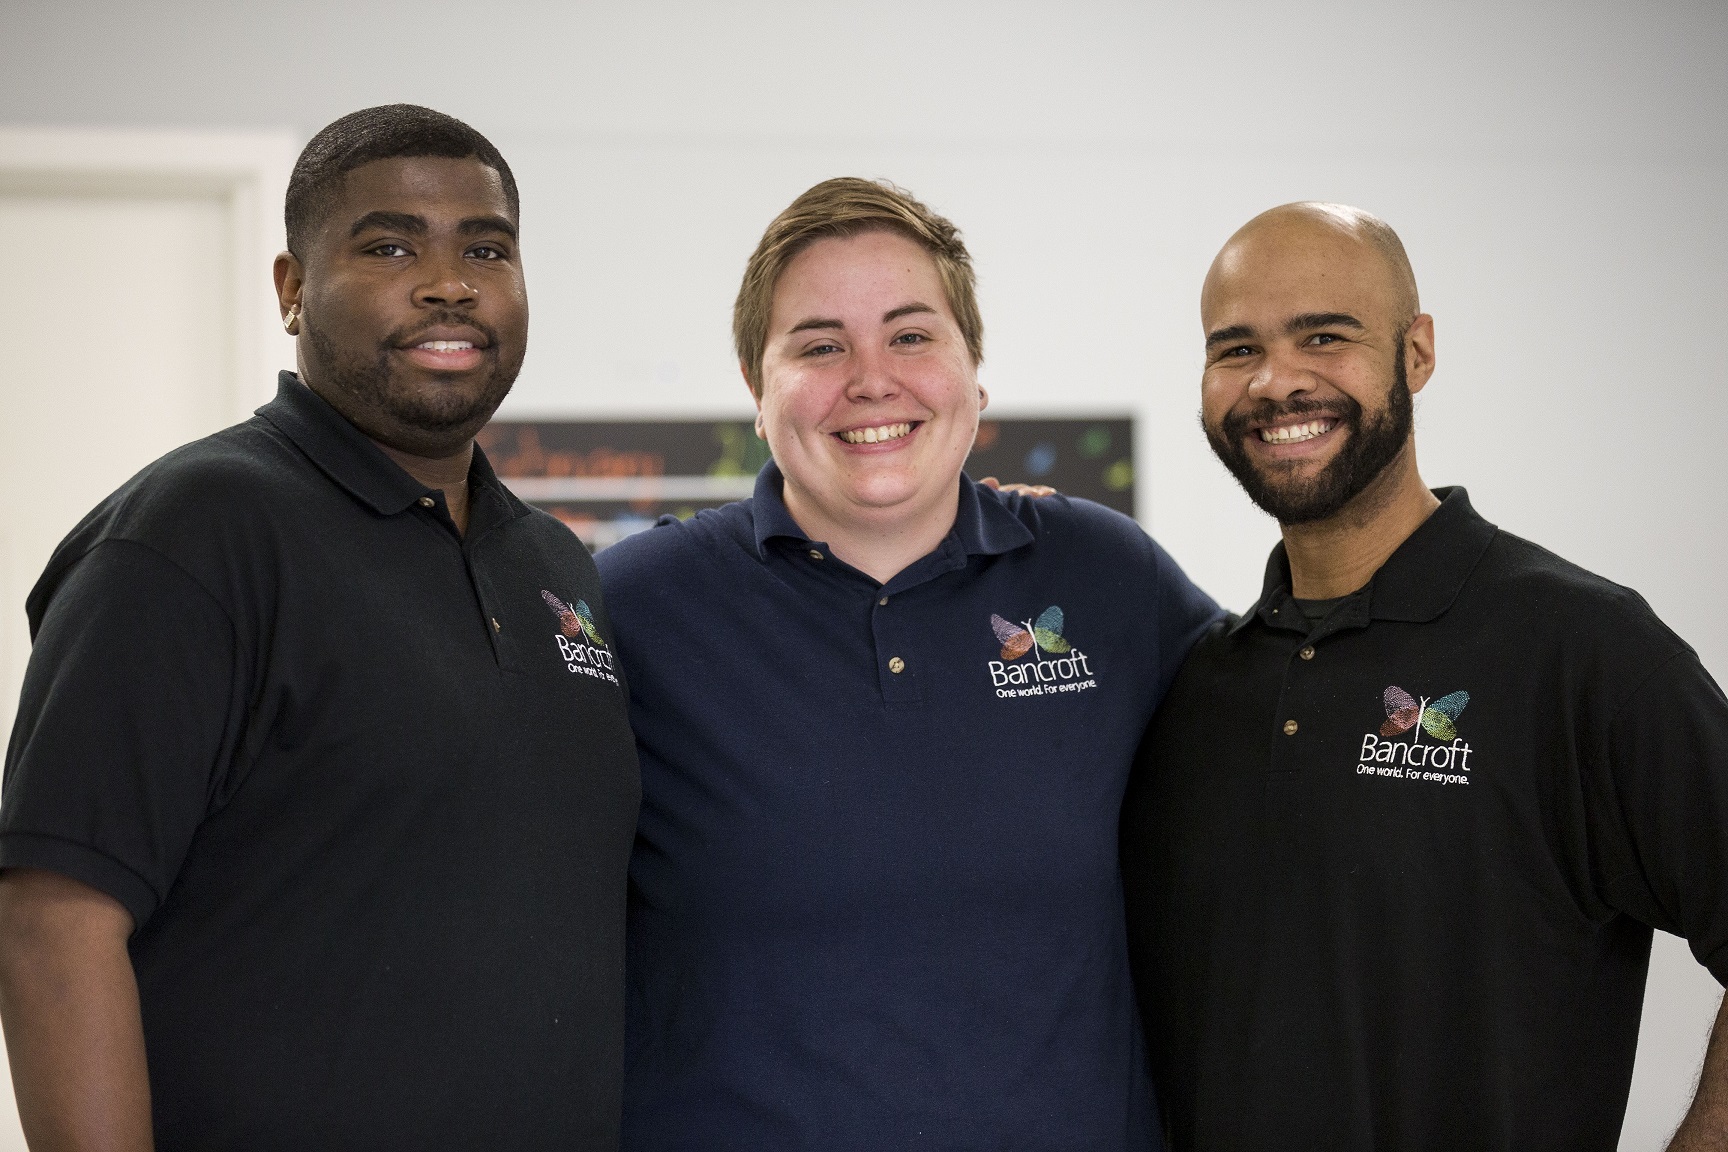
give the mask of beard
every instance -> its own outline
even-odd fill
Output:
[[[1407,443],[1413,422],[1413,403],[1402,355],[1397,356],[1385,408],[1371,420],[1365,420],[1363,407],[1350,396],[1331,401],[1297,399],[1281,402],[1261,401],[1246,411],[1228,414],[1218,427],[1204,427],[1211,448],[1253,502],[1283,525],[1314,523],[1334,517],[1367,488],[1393,463]],[[1246,437],[1259,434],[1250,426],[1289,416],[1328,417],[1337,419],[1348,432],[1336,456],[1311,478],[1300,478],[1294,465],[1255,463],[1245,450]]]
[[[520,358],[509,364],[501,363],[496,352],[499,346],[495,331],[471,317],[455,313],[437,313],[413,327],[393,333],[378,345],[374,356],[344,356],[330,338],[302,315],[311,359],[318,376],[343,402],[331,401],[368,436],[397,449],[428,455],[429,446],[464,442],[491,417],[511,389],[520,367]],[[415,334],[440,325],[463,326],[479,329],[487,341],[487,374],[479,390],[471,391],[458,387],[412,389],[397,379],[390,353],[411,343]],[[381,416],[387,427],[372,427]]]

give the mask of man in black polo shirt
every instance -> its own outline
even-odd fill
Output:
[[[1652,927],[1680,934],[1720,981],[1728,976],[1728,704],[1693,652],[1638,597],[1484,521],[1459,488],[1428,491],[1416,469],[1410,400],[1434,371],[1433,322],[1421,313],[1404,249],[1387,225],[1353,208],[1298,203],[1258,216],[1231,239],[1212,265],[1201,300],[1207,347],[1202,419],[1216,453],[1282,529],[1258,604],[1201,639],[1154,720],[1124,806],[1122,848],[1133,956],[1170,1143],[1174,1149],[1614,1149],[1631,1078]],[[1728,1138],[1728,1022],[1719,1015],[1695,1102],[1672,1147],[1719,1149]]]
[[[276,284],[300,364],[256,418],[167,455],[102,503],[61,545],[27,603],[35,644],[6,763],[0,842],[0,1000],[21,1118],[35,1148],[218,1149],[615,1149],[620,1109],[624,880],[638,797],[636,762],[594,565],[574,535],[503,488],[472,439],[508,391],[524,356],[527,322],[513,177],[499,153],[469,126],[422,107],[368,109],[334,122],[309,143],[291,178]]]

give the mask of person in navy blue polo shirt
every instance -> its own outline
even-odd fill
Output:
[[[662,525],[600,554],[601,579],[631,693],[644,790],[629,903],[625,1146],[633,1150],[963,1148],[1146,1150],[1158,1140],[1127,958],[1115,829],[1129,765],[1150,715],[1192,643],[1220,611],[1131,519],[1081,500],[1020,498],[981,487],[961,473],[986,399],[976,379],[982,339],[969,258],[954,227],[893,186],[845,178],[812,187],[771,224],[748,265],[733,317],[738,354],[773,455],[749,500]]]

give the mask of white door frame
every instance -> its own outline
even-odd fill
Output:
[[[286,130],[266,132],[221,132],[0,126],[0,194],[171,195],[176,193],[215,197],[225,202],[231,238],[229,288],[233,334],[229,414],[239,421],[274,395],[276,370],[294,365],[292,344],[281,327],[270,271],[273,258],[284,248],[283,197],[299,145],[295,134]]]

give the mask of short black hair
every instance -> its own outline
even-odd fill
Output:
[[[512,172],[499,151],[482,134],[460,120],[426,107],[409,104],[390,104],[356,111],[333,121],[314,136],[297,159],[288,184],[284,212],[288,251],[303,259],[304,241],[321,225],[340,194],[346,173],[371,162],[400,157],[474,158],[499,174],[511,216],[519,219],[519,196]]]

